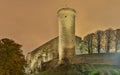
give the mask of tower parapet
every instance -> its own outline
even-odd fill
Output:
[[[57,15],[58,13],[58,17],[59,31],[59,60],[61,63],[64,58],[68,58],[74,56],[75,54],[75,19],[76,11],[74,9],[70,8],[63,8],[59,10],[58,9]]]

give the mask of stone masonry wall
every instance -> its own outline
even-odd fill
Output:
[[[74,64],[88,63],[91,64],[102,64],[115,65],[120,65],[120,53],[112,53],[108,54],[104,53],[102,54],[85,54],[76,56],[72,58],[71,59],[71,63]]]

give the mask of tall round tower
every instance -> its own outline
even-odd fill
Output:
[[[70,8],[63,8],[59,10],[58,13],[58,17],[59,31],[59,60],[61,63],[64,58],[68,58],[74,56],[75,54],[75,19],[76,11],[74,9]]]

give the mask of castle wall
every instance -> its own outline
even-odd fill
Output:
[[[60,37],[57,37],[53,39],[44,44],[31,52],[27,54],[26,58],[28,66],[29,69],[27,69],[27,73],[30,69],[30,71],[34,72],[38,70],[39,69],[40,70],[43,63],[53,60],[57,58],[58,60],[58,54],[59,56],[58,51],[58,38]],[[75,38],[77,42],[76,42],[75,46],[78,46],[79,46],[79,44],[81,40],[81,38],[77,36]],[[79,52],[79,48],[77,47],[75,48],[78,48],[78,49],[75,50],[78,50]]]
[[[38,72],[36,71],[41,70],[42,63],[48,62],[49,61],[55,58],[58,58],[58,37],[57,37],[53,39],[39,47],[31,52],[27,54],[26,58],[27,62],[28,65],[27,65],[29,69],[27,69],[27,72]]]
[[[106,54],[108,53],[99,54],[95,53],[97,54],[86,54],[75,56],[72,58],[71,59],[72,64],[80,64],[84,63],[95,64],[102,64],[115,65],[120,65],[120,53],[114,53]]]

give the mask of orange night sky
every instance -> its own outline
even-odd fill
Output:
[[[30,51],[33,50],[39,46],[43,44],[53,38],[57,36],[58,34],[57,14],[57,11],[61,8],[65,7],[66,4],[69,7],[73,8],[77,11],[76,20],[76,35],[83,37],[89,33],[94,32],[97,30],[104,30],[108,28],[114,28],[112,29],[119,28],[120,28],[120,0],[0,0],[0,38],[6,38],[6,37],[14,40],[18,43],[23,45],[22,49],[24,50],[24,54],[25,54]]]

